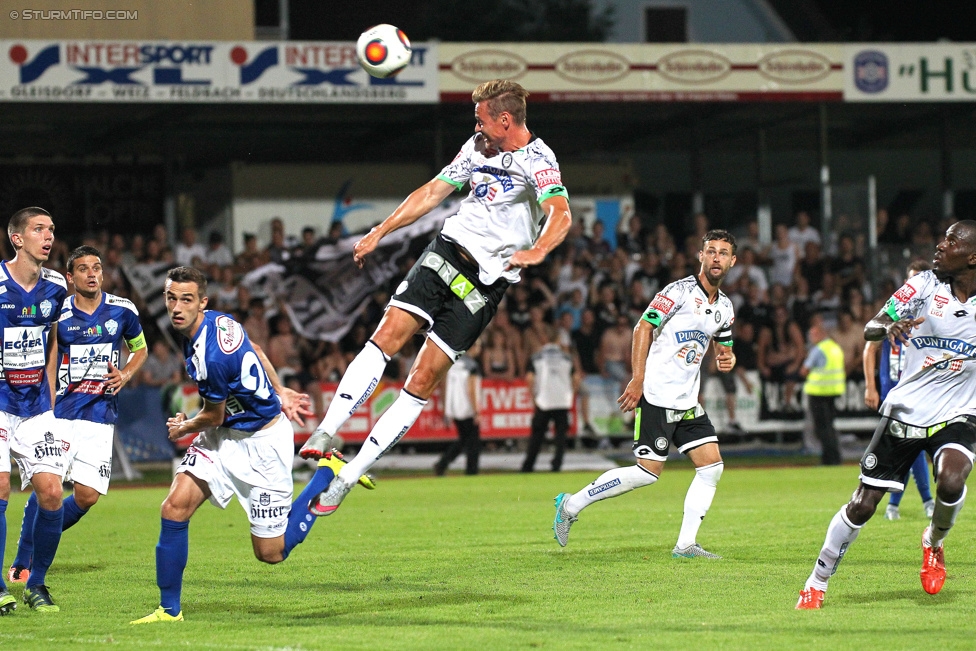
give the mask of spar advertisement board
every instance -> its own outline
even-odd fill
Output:
[[[844,99],[853,102],[967,102],[976,100],[976,44],[949,43],[919,44],[885,44],[846,44]]]
[[[434,103],[438,102],[436,43],[415,43],[411,64],[394,79],[371,78],[357,63],[353,42],[208,42],[67,40],[63,41],[15,40],[0,40],[0,101],[169,102],[356,103]]]

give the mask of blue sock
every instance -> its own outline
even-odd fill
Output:
[[[12,564],[22,567],[30,568],[33,551],[33,531],[36,518],[37,508],[37,500],[36,495],[33,491],[24,507],[24,516],[22,524],[17,554]]]
[[[44,584],[47,572],[54,560],[61,537],[62,530],[63,506],[51,511],[38,507],[34,528],[34,552],[31,564],[31,572],[27,582],[27,587],[32,587]]]
[[[6,521],[6,511],[8,503],[6,500],[0,500],[0,590],[6,590],[6,585],[2,577],[7,573],[3,569],[4,567],[3,562],[7,530]]]
[[[286,559],[293,548],[304,541],[317,518],[309,513],[308,506],[311,500],[328,487],[335,475],[331,467],[319,467],[305,488],[293,503],[288,518],[288,522],[284,536],[285,544],[283,555]]]
[[[181,594],[183,573],[186,566],[188,555],[188,530],[189,522],[179,522],[165,519],[161,519],[161,527],[159,541],[156,547],[156,564],[157,584],[160,590],[160,604],[169,615],[176,616],[181,612],[180,600]]]
[[[928,465],[925,453],[922,451],[913,463],[911,469],[911,473],[914,477],[920,495],[923,502],[931,501],[932,497],[930,486]]]
[[[87,509],[81,509],[77,504],[74,495],[71,495],[63,501],[64,514],[62,531],[66,530],[78,522],[88,511]]]

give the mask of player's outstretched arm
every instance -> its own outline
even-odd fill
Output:
[[[275,391],[278,395],[282,405],[282,411],[288,419],[293,421],[301,426],[305,426],[304,417],[312,417],[316,414],[311,408],[311,397],[307,394],[298,392],[283,386],[275,369],[261,347],[252,342],[253,347]]]
[[[226,401],[215,403],[204,400],[203,407],[199,413],[191,419],[187,419],[185,413],[178,413],[173,417],[167,420],[168,437],[170,441],[175,441],[192,432],[201,432],[205,430],[220,426],[224,421]]]
[[[561,244],[567,235],[572,223],[572,217],[567,199],[562,196],[553,196],[541,203],[546,215],[546,223],[536,242],[528,249],[515,252],[508,263],[507,268],[523,268],[540,264],[550,252]]]
[[[454,186],[442,180],[435,178],[425,184],[413,192],[395,209],[393,213],[377,226],[372,229],[354,245],[353,252],[354,261],[362,269],[365,257],[373,251],[384,236],[398,229],[411,224],[435,208],[455,190]]]
[[[878,391],[875,373],[877,365],[878,355],[880,351],[880,343],[875,341],[866,341],[862,355],[862,363],[865,380],[865,405],[871,409],[877,410],[880,403],[880,395]]]
[[[905,318],[895,321],[884,309],[870,321],[865,325],[864,336],[867,341],[879,341],[887,337],[892,346],[907,343],[910,338],[910,331],[925,321],[925,317],[911,318]]]
[[[642,318],[634,328],[632,348],[632,359],[633,377],[618,400],[618,405],[622,411],[629,412],[637,406],[643,393],[643,389],[646,361],[653,338],[654,325]]]
[[[720,345],[719,343],[716,356],[716,364],[718,371],[725,373],[732,371],[735,367],[736,363],[736,358],[732,349],[732,346]]]

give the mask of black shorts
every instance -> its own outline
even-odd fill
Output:
[[[861,471],[860,480],[866,485],[883,490],[900,491],[905,490],[903,481],[920,452],[926,451],[933,460],[942,448],[948,446],[959,450],[972,458],[976,447],[976,417],[966,416],[949,422],[946,426],[928,435],[923,428],[910,428],[895,420],[884,417],[876,429],[869,445],[861,459]]]
[[[710,442],[719,442],[715,430],[703,408],[699,405],[689,410],[672,410],[650,405],[642,395],[635,412],[633,452],[637,458],[666,462],[670,445],[673,441],[679,452],[686,453],[690,450]]]
[[[465,259],[454,244],[438,235],[426,248],[398,287],[389,304],[421,317],[428,322],[428,337],[454,361],[460,358],[474,343],[490,323],[509,284],[503,278],[488,287],[478,280],[479,266]]]

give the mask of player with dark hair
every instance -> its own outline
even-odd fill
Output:
[[[63,501],[62,532],[78,522],[108,489],[112,466],[114,432],[118,414],[118,393],[141,368],[148,354],[136,307],[130,300],[102,292],[103,278],[101,252],[90,246],[82,246],[71,252],[67,260],[67,281],[75,286],[75,294],[65,301],[61,310],[57,335],[59,369],[54,411],[56,432],[63,442],[65,471],[65,480],[74,482],[73,493]],[[38,505],[37,493],[32,493],[26,504],[17,555],[8,573],[8,581],[25,583],[29,577],[34,544],[33,535]],[[121,364],[123,340],[131,355],[125,365]]]
[[[870,341],[865,343],[862,359],[865,378],[865,405],[876,411],[889,392],[897,383],[901,376],[903,358],[901,344],[892,345],[886,338],[881,341]],[[912,465],[909,474],[913,477],[922,500],[925,517],[931,518],[935,503],[931,493],[928,464],[925,451],[919,453]],[[896,520],[900,518],[899,506],[905,491],[890,491],[889,502],[884,514],[885,520]],[[924,260],[915,260],[907,267],[907,278],[912,278],[917,272],[931,270],[931,264]],[[908,484],[908,474],[901,483]],[[874,374],[878,368],[877,381]],[[880,367],[877,363],[880,355]],[[878,387],[880,383],[880,393]]]
[[[818,609],[822,606],[828,581],[862,528],[873,515],[886,490],[904,490],[904,478],[921,451],[933,457],[937,490],[932,520],[922,533],[922,566],[919,574],[923,589],[931,595],[940,592],[946,577],[943,543],[965,501],[966,483],[976,455],[976,329],[976,222],[967,220],[952,224],[936,248],[932,271],[922,271],[908,280],[865,327],[865,340],[876,341],[886,337],[892,345],[901,344],[904,357],[901,379],[888,394],[880,409],[882,418],[861,461],[860,483],[852,498],[831,520],[824,543],[795,608]]]
[[[339,474],[313,506],[315,515],[333,514],[358,479],[409,430],[452,365],[473,345],[492,319],[508,286],[519,281],[521,268],[537,265],[564,239],[573,221],[554,152],[525,126],[525,100],[528,94],[519,84],[502,79],[482,83],[471,95],[475,105],[476,132],[438,176],[413,192],[386,220],[372,230],[354,246],[354,259],[360,266],[385,235],[415,222],[436,207],[454,191],[470,183],[470,192],[394,293],[376,331],[346,370],[323,421],[300,452],[303,457],[319,457],[329,448],[335,433],[376,388],[389,359],[419,330],[427,329],[427,336],[398,398],[376,423],[357,455]]]
[[[570,528],[583,509],[598,501],[655,483],[663,470],[672,443],[692,461],[697,471],[685,498],[682,524],[672,557],[721,558],[703,549],[696,540],[701,523],[709,509],[724,467],[714,427],[698,400],[703,356],[713,341],[721,347],[716,355],[717,369],[724,374],[733,371],[736,361],[732,349],[733,304],[719,287],[736,260],[736,239],[725,230],[710,230],[704,236],[698,256],[701,265],[699,273],[671,283],[655,296],[634,329],[632,352],[633,377],[617,401],[624,412],[635,410],[634,454],[637,458],[636,465],[611,469],[575,494],[561,493],[555,499],[556,512],[553,527],[556,541],[562,546],[567,545]]]
[[[324,455],[313,478],[294,502],[291,471],[294,454],[294,433],[289,419],[302,423],[302,417],[311,415],[309,396],[284,387],[263,351],[251,343],[240,323],[225,314],[207,310],[206,277],[196,268],[178,267],[168,272],[165,288],[166,307],[173,327],[184,337],[183,348],[188,375],[196,383],[203,402],[202,410],[191,419],[181,412],[167,422],[170,441],[201,431],[187,450],[161,509],[161,530],[156,552],[156,573],[161,605],[152,613],[130,623],[141,624],[182,621],[181,594],[183,573],[188,559],[188,530],[190,517],[207,500],[224,509],[235,495],[248,514],[255,558],[271,565],[285,560],[293,548],[305,540],[315,520],[308,512],[308,504],[332,479],[343,462],[337,455]]]
[[[42,267],[53,247],[55,226],[50,214],[39,207],[21,209],[12,216],[8,225],[8,235],[15,252],[13,260],[0,263],[0,327],[3,335],[2,378],[0,382],[0,568],[2,564],[6,537],[6,511],[10,490],[11,456],[18,463],[22,489],[31,484],[37,496],[38,511],[31,525],[34,540],[33,569],[23,593],[24,603],[38,612],[59,612],[45,583],[47,571],[53,562],[61,536],[63,512],[62,503],[62,480],[65,468],[62,442],[58,436],[53,410],[54,385],[57,366],[57,340],[58,320],[67,291],[65,279],[59,273]],[[0,616],[14,611],[16,603],[0,576]]]

